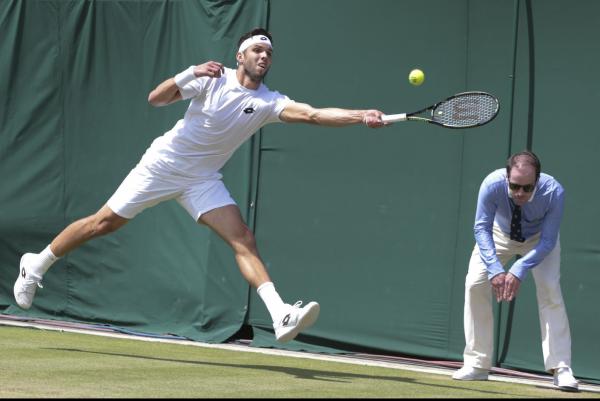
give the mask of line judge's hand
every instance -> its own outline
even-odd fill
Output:
[[[224,68],[223,64],[215,61],[209,61],[202,64],[195,66],[194,71],[194,75],[197,77],[201,77],[205,76],[213,78],[217,78],[221,77],[222,73],[224,73]]]
[[[497,302],[501,302],[504,298],[506,273],[501,273],[493,277],[491,281],[492,289],[496,298]]]
[[[385,126],[387,124],[383,122],[381,118],[381,117],[385,114],[378,110],[367,110],[364,116],[363,121],[368,127],[373,128],[377,128]]]
[[[513,298],[516,297],[518,291],[520,287],[520,280],[516,276],[509,272],[506,276],[504,288],[504,292],[503,296],[504,300],[508,301],[512,301]]]

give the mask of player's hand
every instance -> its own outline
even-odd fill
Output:
[[[208,61],[208,62],[195,66],[194,71],[194,75],[197,77],[201,77],[205,76],[213,78],[219,78],[224,72],[224,68],[223,64],[218,62],[212,61]]]
[[[363,118],[363,121],[368,127],[373,128],[378,128],[387,125],[387,124],[383,122],[381,118],[381,117],[385,114],[380,111],[376,110],[367,110]]]
[[[493,292],[496,298],[497,302],[501,302],[504,298],[505,286],[506,273],[500,273],[492,278],[491,283]]]
[[[516,276],[509,272],[506,276],[504,287],[504,292],[503,296],[504,300],[508,301],[512,301],[512,299],[516,296],[520,286],[520,280]]]

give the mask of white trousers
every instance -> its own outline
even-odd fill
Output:
[[[531,270],[535,282],[540,324],[544,363],[546,371],[556,368],[571,366],[571,342],[570,329],[560,286],[560,243],[558,239],[556,246],[542,262]],[[464,352],[464,366],[491,369],[494,343],[493,295],[491,283],[488,279],[486,267],[479,254],[479,249],[476,243],[471,257],[465,283],[464,326],[466,346]],[[525,255],[539,242],[539,234],[521,243],[512,240],[494,224],[493,235],[497,255],[503,266],[516,255]]]

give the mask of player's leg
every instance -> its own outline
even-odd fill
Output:
[[[248,283],[255,288],[259,288],[263,284],[271,281],[271,280],[259,255],[254,235],[243,221],[239,208],[235,205],[227,205],[202,214],[198,222],[208,226],[227,242],[234,252],[235,258],[241,273]]]
[[[198,222],[207,225],[229,244],[234,252],[237,264],[243,276],[257,291],[270,313],[274,323],[276,339],[281,342],[289,341],[296,337],[299,332],[311,326],[317,320],[320,309],[319,304],[312,301],[302,308],[300,302],[293,305],[285,304],[277,292],[259,255],[254,235],[243,221],[239,208],[235,205],[227,205],[209,211],[201,215]]]
[[[89,240],[93,238],[111,233],[117,230],[127,223],[130,220],[120,216],[114,212],[105,204],[99,211],[92,215],[74,222],[65,228],[50,244],[50,250],[56,257],[60,258]]]
[[[205,224],[218,234],[233,249],[238,266],[243,276],[252,287],[257,288],[271,280],[259,256],[253,233],[246,225],[243,220],[239,209],[221,180],[217,178],[203,180],[197,179],[188,183],[188,187],[177,199],[181,206],[200,224]]]
[[[166,173],[155,169],[151,171],[143,167],[138,166],[131,171],[105,205],[97,213],[76,221],[68,226],[39,254],[29,253],[24,254],[21,259],[18,277],[14,286],[14,295],[18,305],[22,308],[27,309],[31,306],[37,287],[41,287],[41,281],[43,276],[56,260],[93,238],[113,232],[121,227],[143,210],[160,202],[177,196],[181,191],[179,184]]]
[[[26,253],[20,258],[19,275],[14,286],[14,294],[17,304],[24,309],[29,309],[33,301],[37,287],[41,285],[42,278],[47,271],[59,258],[92,238],[107,234],[118,229],[128,222],[128,220],[116,214],[108,206],[103,206],[99,211],[92,215],[76,221],[68,226],[43,250],[39,253]]]

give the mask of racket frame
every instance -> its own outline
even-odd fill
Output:
[[[498,115],[499,109],[499,102],[497,98],[487,92],[477,91],[468,91],[466,92],[458,93],[434,104],[428,107],[426,107],[418,111],[410,113],[404,113],[387,115],[383,115],[381,118],[383,122],[387,122],[414,121],[420,121],[430,123],[447,128],[454,129],[464,129],[477,127],[489,123]],[[485,95],[494,99],[496,104],[496,108],[493,115],[489,120],[476,124],[465,126],[454,126],[441,123],[425,117],[420,117],[416,115],[430,110],[430,114],[433,118],[433,113],[438,106],[443,103],[455,98],[464,96],[466,95]]]

